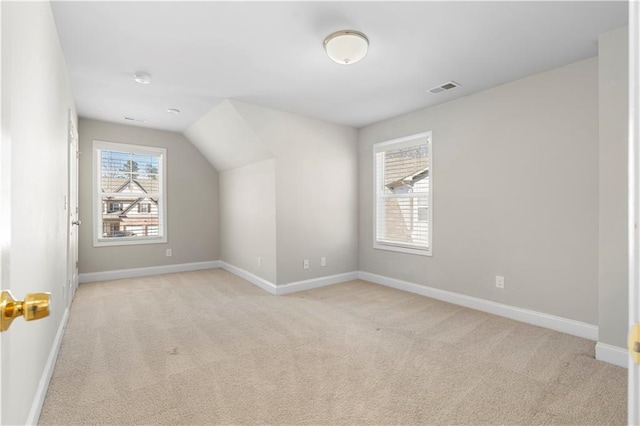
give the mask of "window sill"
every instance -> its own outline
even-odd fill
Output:
[[[94,240],[93,247],[125,246],[130,245],[155,244],[160,244],[167,243],[167,237],[123,237],[119,238],[109,239],[102,239]]]
[[[425,249],[418,249],[410,247],[393,245],[374,242],[373,247],[375,249],[398,252],[417,255],[426,256],[432,256],[432,252],[431,248]]]

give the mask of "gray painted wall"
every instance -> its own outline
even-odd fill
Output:
[[[628,249],[627,242],[628,194],[627,190],[628,156],[628,31],[626,27],[599,36],[599,84],[600,110],[599,133],[600,137],[599,154],[599,173],[600,177],[599,198],[599,341],[619,347],[626,348],[628,316]]]
[[[233,100],[225,100],[188,129],[185,134],[213,164],[223,168],[220,181],[222,230],[221,253],[224,261],[248,271],[275,284],[283,284],[357,270],[357,205],[357,131],[351,128],[272,109]],[[244,199],[235,198],[234,191],[247,191],[260,202],[253,202],[248,195]],[[262,235],[256,235],[258,223],[269,227]],[[271,241],[272,215],[275,219],[275,241]],[[303,270],[303,259],[310,260],[309,270]],[[328,261],[325,267],[320,266],[321,256]],[[254,182],[260,174],[267,182]],[[255,188],[264,186],[264,192],[256,193]],[[240,151],[232,156],[225,154],[232,150]],[[262,266],[258,267],[258,256],[262,257]],[[272,172],[275,186],[271,187]],[[262,205],[263,209],[251,207]],[[271,261],[276,261],[274,270]],[[221,161],[218,156],[227,157]]]
[[[259,139],[263,141],[275,157],[276,193],[277,285],[357,270],[357,208],[358,204],[357,185],[357,132],[351,128],[276,110],[236,101],[230,101],[236,110],[244,117]],[[303,259],[309,259],[311,267],[307,270],[303,269]],[[320,267],[320,257],[327,257],[327,267]]]
[[[598,62],[593,58],[494,88],[471,96],[389,120],[361,129],[359,135],[359,161],[360,215],[359,260],[360,270],[594,324],[598,322]],[[426,257],[373,249],[372,144],[429,130],[433,131],[434,168],[433,172],[434,200],[433,257]],[[505,290],[495,288],[495,275],[506,276]]]
[[[2,272],[1,289],[10,289],[16,298],[21,299],[29,292],[50,292],[52,300],[50,317],[28,323],[20,318],[16,319],[9,330],[1,335],[2,357],[0,376],[2,393],[0,424],[25,424],[37,421],[38,404],[32,405],[66,308],[64,287],[67,280],[67,212],[64,201],[68,186],[67,175],[68,119],[76,120],[75,108],[65,63],[50,5],[46,2],[0,2],[2,45],[1,93],[2,107],[1,176],[2,187],[0,231],[2,238]]]
[[[80,159],[79,212],[82,223],[79,236],[79,272],[84,273],[215,260],[219,260],[219,216],[218,173],[182,134],[80,118],[78,133],[82,155]],[[167,149],[167,195],[168,243],[105,247],[93,247],[92,238],[93,221],[92,204],[92,140],[161,147]],[[172,248],[173,257],[165,257],[166,248]]]
[[[272,159],[229,170],[220,173],[220,189],[221,257],[224,261],[274,283],[276,282],[276,194],[275,161]],[[257,262],[260,256],[262,262]]]

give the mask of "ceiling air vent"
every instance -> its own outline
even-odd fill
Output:
[[[443,84],[437,86],[433,88],[429,89],[429,92],[436,94],[456,88],[460,86],[461,85],[457,83],[452,81],[450,81]]]

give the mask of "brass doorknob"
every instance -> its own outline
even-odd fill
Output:
[[[628,338],[628,348],[632,359],[636,364],[640,364],[640,322],[632,325]]]
[[[6,331],[10,326],[14,319],[22,315],[26,321],[30,321],[40,319],[46,317],[50,314],[50,293],[30,293],[26,295],[24,301],[16,301],[9,291],[2,291],[0,295],[0,332]]]

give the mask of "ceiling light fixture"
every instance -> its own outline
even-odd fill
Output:
[[[368,51],[369,41],[365,34],[352,30],[342,30],[333,33],[326,37],[323,44],[327,55],[335,62],[341,64],[348,65],[357,63],[365,57]]]
[[[173,108],[169,108],[167,111],[168,113],[176,115],[180,113],[180,110],[178,109]]]
[[[135,74],[134,75],[134,81],[140,84],[150,84],[151,82],[151,77],[149,74],[143,73],[137,73]]]

